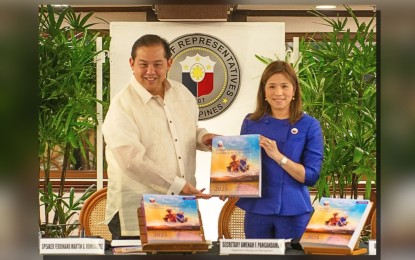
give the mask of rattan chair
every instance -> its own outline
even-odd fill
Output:
[[[81,227],[80,226],[80,231],[83,230],[86,236],[98,236],[110,241],[112,240],[112,236],[107,225],[103,223],[105,217],[105,213],[107,193],[107,188],[104,188],[97,191],[88,198],[84,203],[80,213],[79,219]]]
[[[376,239],[376,209],[377,205],[376,200],[377,199],[376,194],[376,190],[373,190],[371,191],[370,200],[373,204],[370,212],[369,213],[368,218],[365,224],[366,226],[369,225],[370,225],[371,233],[371,239]]]
[[[375,209],[372,215],[371,220],[371,239],[376,239],[376,229],[377,225],[376,220],[377,216],[376,218],[376,209]]]
[[[244,223],[245,211],[235,205],[239,198],[228,198],[222,208],[219,216],[218,227],[218,233],[219,239],[224,238],[230,239],[231,238],[236,238],[243,239],[245,238],[244,227]]]

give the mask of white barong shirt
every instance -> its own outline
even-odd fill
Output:
[[[150,93],[132,76],[129,84],[118,93],[112,100],[102,127],[106,148],[106,159],[108,166],[108,186],[105,224],[108,224],[114,215],[119,212],[122,236],[139,236],[139,227],[137,210],[141,205],[142,194],[179,194],[187,181],[196,187],[195,171],[196,167],[196,149],[209,151],[209,147],[202,143],[202,138],[208,131],[203,128],[198,128],[198,115],[199,111],[195,97],[184,85],[174,80],[166,79],[166,85],[164,99],[159,96],[154,96]]]

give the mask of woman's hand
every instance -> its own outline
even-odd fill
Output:
[[[268,156],[278,163],[279,162],[280,162],[283,157],[278,148],[276,141],[273,140],[268,138],[261,135],[260,138],[260,146],[264,149]]]
[[[305,169],[303,165],[299,163],[294,162],[291,160],[287,159],[289,163],[285,163],[283,167],[280,163],[284,156],[279,150],[276,141],[273,140],[263,136],[260,136],[260,146],[264,149],[268,156],[274,160],[276,162],[292,177],[296,180],[302,183],[306,182],[305,181]]]
[[[229,197],[225,195],[224,195],[220,195],[219,198],[220,200],[224,201]]]

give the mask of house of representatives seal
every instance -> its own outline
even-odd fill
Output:
[[[240,85],[240,68],[236,57],[230,48],[224,42],[217,38],[210,35],[198,33],[193,33],[180,36],[170,42],[170,46],[173,56],[173,64],[168,73],[168,77],[184,84],[196,98],[199,108],[199,119],[202,120],[210,119],[222,113],[232,104],[238,93]]]

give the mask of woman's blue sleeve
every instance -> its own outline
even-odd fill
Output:
[[[324,148],[323,137],[321,127],[319,122],[316,119],[310,126],[309,131],[308,129],[306,144],[303,156],[303,164],[305,168],[305,180],[304,184],[308,186],[314,186],[318,180],[320,176],[321,167],[323,162],[324,152]]]

